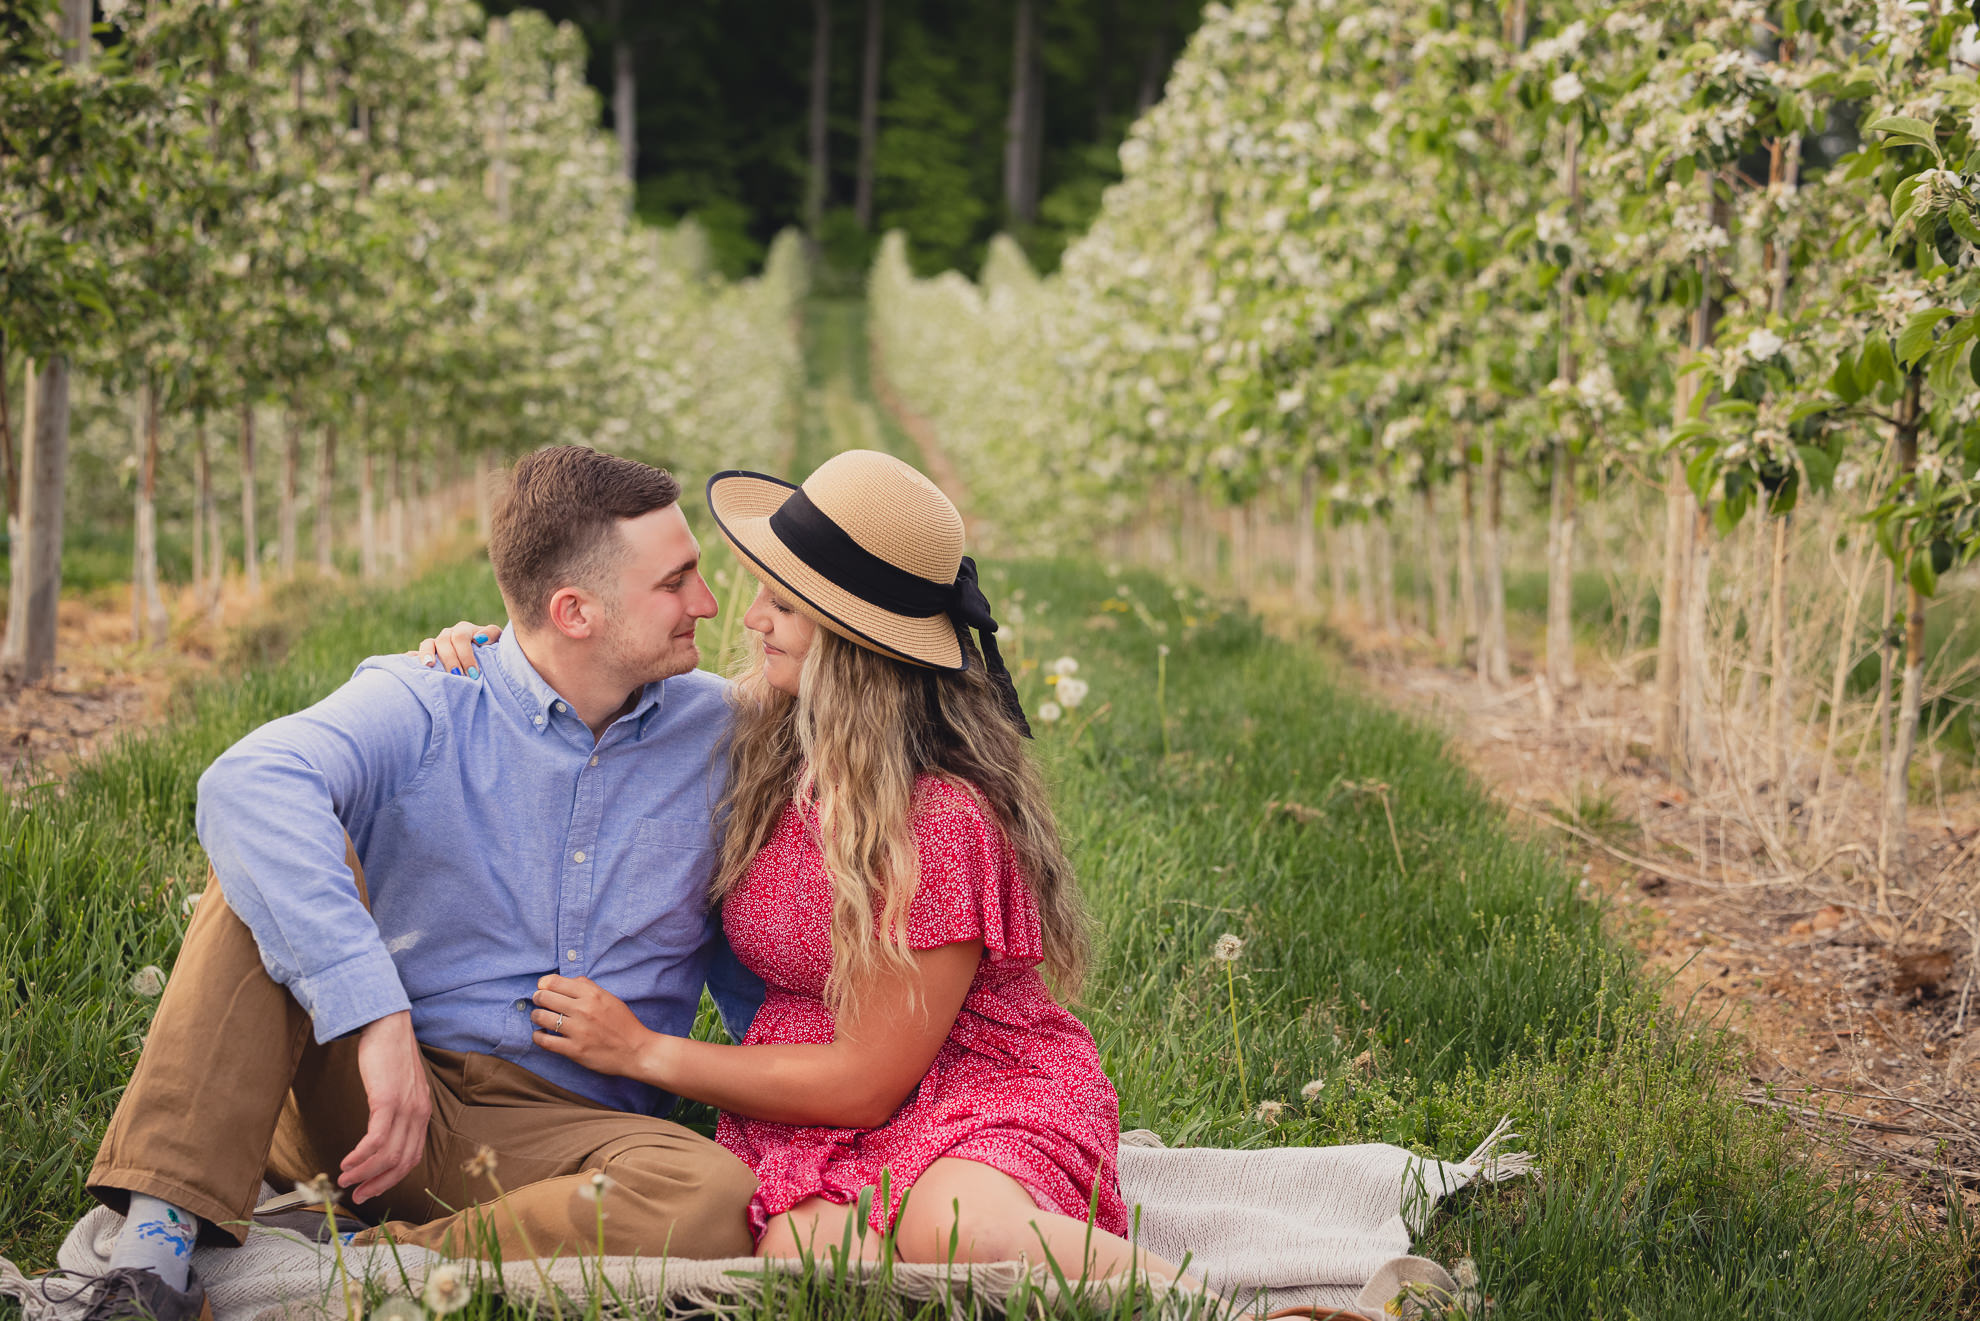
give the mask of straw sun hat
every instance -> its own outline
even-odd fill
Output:
[[[965,670],[964,629],[977,629],[987,668],[1018,725],[1028,733],[1015,690],[993,638],[998,626],[978,585],[975,562],[962,554],[964,523],[951,501],[923,474],[895,457],[871,450],[849,450],[829,458],[798,487],[765,474],[736,470],[719,472],[708,481],[707,502],[720,533],[753,573],[816,623],[865,648],[914,665],[949,671]]]

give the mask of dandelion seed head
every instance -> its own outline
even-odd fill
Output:
[[[132,991],[139,996],[145,998],[157,998],[162,992],[166,983],[166,975],[157,965],[146,965],[133,975],[129,984]]]
[[[297,1182],[294,1186],[295,1192],[303,1197],[307,1204],[318,1209],[328,1210],[334,1207],[336,1196],[336,1186],[327,1173],[319,1173],[310,1180]]]
[[[1300,1090],[1300,1096],[1305,1100],[1310,1102],[1319,1099],[1325,1088],[1325,1080],[1316,1078],[1303,1085]]]
[[[1225,933],[1218,938],[1212,954],[1213,959],[1218,962],[1229,963],[1237,961],[1241,955],[1245,943],[1244,939],[1232,933]]]
[[[368,1321],[426,1321],[426,1313],[417,1302],[407,1297],[395,1295],[383,1300],[368,1313]]]
[[[597,1171],[584,1183],[578,1189],[579,1196],[586,1201],[595,1203],[602,1202],[610,1189],[616,1186],[615,1181],[601,1171]]]
[[[1045,669],[1048,674],[1061,678],[1071,677],[1077,673],[1079,668],[1079,662],[1071,656],[1061,656],[1050,663]]]
[[[1262,1123],[1275,1124],[1279,1122],[1287,1107],[1283,1102],[1272,1100],[1261,1100],[1254,1111],[1254,1118]]]
[[[427,1308],[437,1315],[447,1315],[460,1310],[467,1304],[471,1295],[471,1289],[460,1267],[451,1262],[442,1262],[429,1270],[422,1293],[422,1298]]]
[[[479,1147],[474,1155],[462,1167],[469,1176],[478,1178],[492,1175],[497,1167],[497,1156],[492,1147],[484,1144]]]
[[[1048,724],[1057,722],[1063,717],[1064,711],[1058,702],[1045,702],[1039,708],[1037,714],[1040,721]]]
[[[1066,676],[1060,678],[1055,688],[1060,703],[1067,709],[1075,709],[1084,701],[1090,690],[1090,686],[1086,680]]]

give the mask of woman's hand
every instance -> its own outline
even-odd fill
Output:
[[[473,649],[476,644],[487,644],[499,639],[503,630],[497,625],[480,625],[464,620],[434,637],[422,640],[418,651],[428,668],[438,667],[450,673],[478,679],[480,675]]]
[[[537,1029],[533,1034],[534,1044],[602,1074],[643,1078],[640,1067],[642,1054],[662,1037],[644,1026],[621,1000],[586,978],[571,978],[550,974],[540,979],[531,1018]]]

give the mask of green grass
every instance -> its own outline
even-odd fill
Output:
[[[1067,836],[1101,926],[1100,962],[1080,1005],[1121,1093],[1124,1125],[1152,1127],[1169,1142],[1256,1146],[1381,1140],[1457,1159],[1510,1113],[1543,1166],[1539,1178],[1461,1195],[1434,1221],[1423,1251],[1475,1258],[1502,1318],[1902,1318],[1964,1314],[1965,1237],[1926,1234],[1813,1163],[1796,1138],[1734,1099],[1735,1063],[1709,1024],[1676,1022],[1561,864],[1536,844],[1519,840],[1430,732],[1338,685],[1332,663],[1310,646],[1267,638],[1256,623],[1137,576],[1113,585],[1089,566],[1053,561],[991,569],[989,595],[1014,626],[1008,647],[1034,712],[1045,694],[1037,663],[1070,653],[1093,692],[1066,720],[1037,727]],[[196,774],[235,737],[339,684],[362,655],[406,646],[438,622],[499,616],[485,566],[462,563],[392,593],[290,595],[241,641],[229,672],[187,691],[170,726],[119,744],[69,781],[0,804],[0,1135],[0,1254],[42,1268],[86,1200],[80,1181],[136,1054],[151,1005],[128,986],[144,964],[170,965],[184,928],[180,902],[204,877],[191,822]],[[844,1317],[873,1308],[851,1293],[796,1289],[758,1311]],[[1221,933],[1241,935],[1235,1045],[1222,972],[1208,953]],[[1157,706],[1157,644],[1173,647]],[[1288,1106],[1276,1124],[1254,1117],[1266,1099]],[[1299,803],[1307,819],[1266,808],[1269,801]]]

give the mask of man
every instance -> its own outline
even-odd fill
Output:
[[[726,710],[722,681],[697,670],[696,623],[717,613],[670,475],[637,463],[566,445],[521,460],[494,522],[488,552],[513,625],[497,644],[476,650],[481,674],[455,676],[406,657],[374,657],[324,702],[260,727],[219,758],[200,780],[198,829],[215,877],[194,918],[138,1064],[87,1180],[93,1194],[128,1217],[90,1316],[181,1321],[208,1311],[187,1263],[194,1242],[240,1243],[261,1184],[332,1175],[351,1209],[376,1225],[364,1234],[456,1254],[546,1255],[598,1249],[595,1195],[605,1189],[604,1251],[708,1257],[750,1254],[748,1168],[710,1141],[662,1118],[673,1099],[624,1079],[601,1076],[532,1044],[532,1030],[557,1026],[531,999],[543,975],[587,976],[624,999],[650,1028],[686,1035],[706,984],[739,1039],[763,989],[733,961],[706,901]]]

